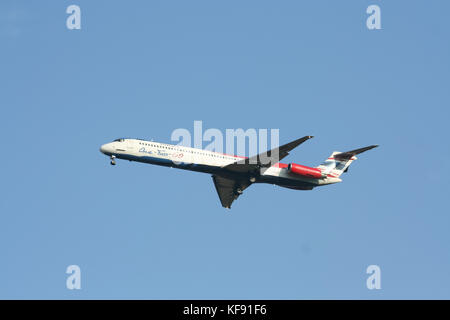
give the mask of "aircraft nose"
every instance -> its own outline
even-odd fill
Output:
[[[105,144],[100,147],[100,152],[104,154],[106,154],[111,151],[110,144],[108,143],[109,144]]]

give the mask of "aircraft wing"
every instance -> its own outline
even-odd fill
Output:
[[[252,184],[248,181],[241,181],[220,177],[222,176],[212,175],[213,181],[215,185],[216,190],[220,199],[222,206],[229,209],[233,201],[237,199],[242,192],[249,186]]]
[[[281,146],[268,151],[249,158],[244,159],[231,164],[222,168],[229,171],[241,173],[246,173],[250,172],[255,171],[262,168],[267,168],[277,163],[287,156],[291,150],[295,148],[307,140],[313,138],[313,136],[306,136]]]

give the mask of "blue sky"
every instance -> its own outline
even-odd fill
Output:
[[[450,54],[448,14],[450,7],[449,1],[132,1],[0,1],[0,130],[2,141],[0,192],[0,298],[40,298],[237,299],[337,299],[450,298],[449,176],[442,161],[450,157],[448,139]],[[193,129],[193,120],[202,120],[204,128],[280,128],[280,144],[305,135],[315,135],[284,160],[316,166],[334,150],[344,151],[376,143],[381,146],[360,156],[343,178],[343,183],[303,192],[266,185],[251,185],[228,212],[222,208],[209,175],[121,161],[113,168],[98,146],[119,137],[140,137],[170,143],[170,133],[177,128]],[[66,290],[66,266],[79,264],[82,274],[82,290]],[[373,3],[381,7],[382,30],[369,31],[366,27],[366,8]],[[72,4],[81,6],[82,30],[66,29],[66,7]],[[373,264],[380,265],[382,290],[366,289],[366,267]]]

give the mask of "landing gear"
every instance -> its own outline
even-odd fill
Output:
[[[257,169],[254,170],[250,173],[249,178],[249,182],[251,183],[255,183],[260,176],[261,174],[261,166],[258,166]]]
[[[112,165],[116,165],[115,157],[113,154],[110,158],[111,160],[110,164]]]

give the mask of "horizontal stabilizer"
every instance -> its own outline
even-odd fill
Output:
[[[334,155],[334,158],[337,160],[348,160],[352,158],[352,157],[356,155],[364,152],[374,148],[378,147],[378,145],[374,145],[370,146],[362,148],[349,151],[340,153]]]

